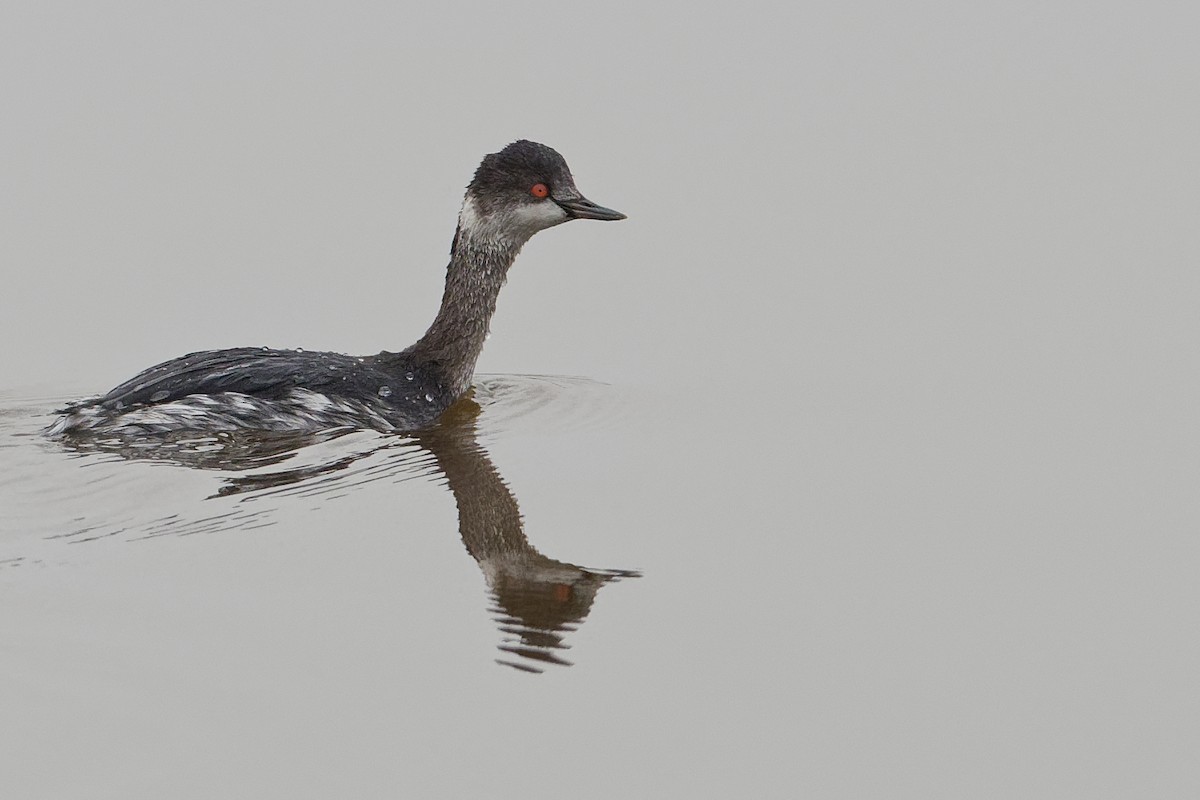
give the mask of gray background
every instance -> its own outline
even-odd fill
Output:
[[[453,504],[433,482],[366,487],[346,498],[278,504],[269,529],[142,541],[138,525],[172,513],[193,520],[232,508],[209,503],[211,475],[134,463],[85,468],[27,437],[14,439],[0,477],[3,553],[24,565],[0,574],[0,764],[19,797],[637,796],[1182,797],[1200,792],[1196,569],[1200,440],[1195,313],[1200,285],[1200,57],[1189,3],[740,4],[721,9],[609,2],[403,8],[395,5],[5,3],[0,9],[0,372],[10,434],[36,429],[19,410],[107,388],[153,362],[196,349],[254,344],[365,353],[409,344],[432,319],[461,192],[481,156],[520,136],[558,147],[589,198],[628,213],[626,223],[571,223],[534,238],[511,273],[480,371],[580,375],[610,383],[599,410],[557,407],[487,431],[490,454],[520,500],[531,541],[576,564],[643,568],[646,577],[605,588],[573,643],[574,667],[529,677],[498,668],[479,575],[456,540]],[[49,538],[92,516],[119,534],[78,548]]]

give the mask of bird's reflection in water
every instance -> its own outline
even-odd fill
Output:
[[[481,567],[494,601],[492,609],[506,638],[500,649],[525,660],[499,660],[506,665],[538,672],[540,663],[570,664],[557,653],[566,647],[562,635],[584,621],[601,586],[610,581],[637,575],[632,571],[588,569],[549,558],[538,552],[526,539],[517,502],[476,437],[475,420],[480,408],[469,398],[450,409],[443,417],[442,424],[418,436],[420,445],[432,453],[456,500],[459,514],[459,530],[467,550]]]
[[[384,478],[441,476],[452,492],[458,508],[459,530],[464,546],[480,567],[491,594],[491,610],[502,634],[499,663],[529,672],[541,672],[546,664],[571,665],[561,654],[569,647],[564,638],[587,618],[599,589],[607,583],[640,574],[634,571],[585,568],[544,556],[527,540],[517,501],[478,440],[476,424],[481,408],[470,396],[449,409],[434,428],[407,436],[370,434],[368,446],[291,468],[275,469],[303,451],[311,454],[313,446],[339,439],[350,432],[335,431],[317,435],[221,435],[214,437],[153,437],[153,441],[120,439],[71,439],[64,442],[73,451],[115,453],[129,459],[165,461],[195,468],[225,470],[238,473],[225,478],[216,496],[280,494],[321,494]]]

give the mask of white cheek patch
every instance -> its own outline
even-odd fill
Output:
[[[549,199],[531,203],[525,203],[488,215],[481,213],[473,197],[467,197],[464,201],[459,219],[460,232],[471,239],[478,241],[524,243],[536,232],[566,221],[570,218],[563,209]]]
[[[565,222],[569,218],[564,210],[551,200],[547,199],[536,203],[521,206],[514,210],[512,217],[515,223],[534,232]]]

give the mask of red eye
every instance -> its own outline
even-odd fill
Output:
[[[543,183],[537,183],[531,187],[530,191],[533,196],[540,199],[545,198],[549,195],[549,188]]]

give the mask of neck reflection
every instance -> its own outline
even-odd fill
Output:
[[[449,409],[438,426],[418,436],[416,440],[434,456],[439,471],[444,475],[458,507],[460,535],[467,550],[479,565],[490,590],[493,614],[504,636],[500,650],[521,660],[497,659],[498,663],[539,673],[543,664],[571,665],[560,653],[569,647],[564,641],[565,634],[576,629],[586,619],[600,587],[609,582],[639,575],[634,571],[589,569],[547,557],[532,546],[525,535],[517,501],[477,438],[476,421],[480,407],[470,398]]]

